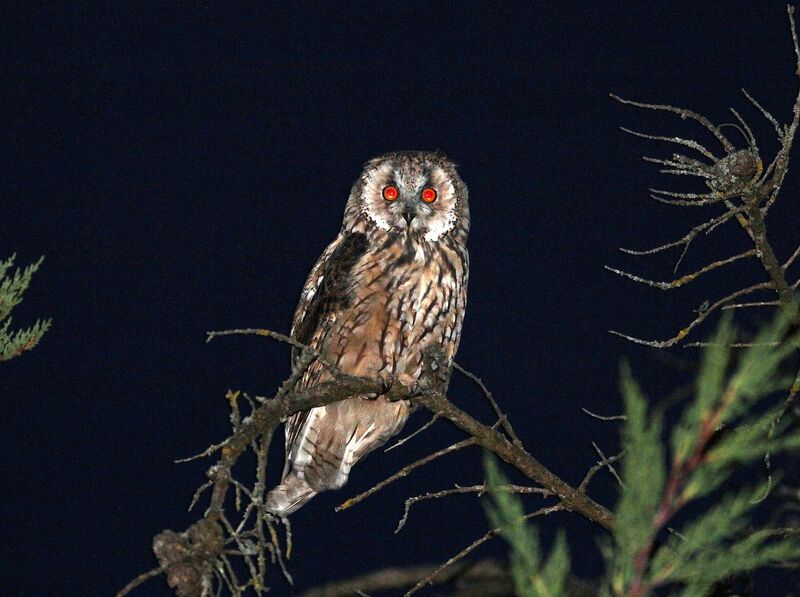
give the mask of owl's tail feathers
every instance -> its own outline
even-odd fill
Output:
[[[279,485],[278,485],[267,494],[265,507],[269,511],[277,516],[288,516],[300,508],[313,497],[317,492],[313,490],[305,480],[292,471],[287,474]]]

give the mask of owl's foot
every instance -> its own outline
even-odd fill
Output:
[[[405,373],[402,373],[396,376],[389,372],[379,372],[377,376],[377,380],[380,385],[381,389],[378,393],[364,395],[362,398],[369,400],[374,400],[380,397],[384,397],[388,401],[402,400],[420,394],[425,388],[413,377]]]
[[[390,372],[378,372],[376,380],[380,387],[380,392],[363,395],[362,398],[368,400],[374,400],[389,393],[392,388],[397,382],[397,378]]]

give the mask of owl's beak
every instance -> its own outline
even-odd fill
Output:
[[[416,215],[416,209],[414,205],[409,203],[405,203],[403,210],[403,217],[407,223],[408,227],[414,219]]]

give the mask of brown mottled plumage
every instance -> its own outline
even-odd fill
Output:
[[[342,229],[314,266],[303,289],[292,327],[292,337],[318,350],[345,373],[381,379],[386,386],[398,382],[412,387],[421,375],[422,349],[433,344],[441,349],[449,367],[459,343],[466,302],[468,255],[465,245],[469,228],[467,189],[456,172],[454,164],[440,154],[428,152],[399,152],[386,154],[368,162],[352,190],[346,206]],[[412,408],[408,401],[389,402],[382,398],[356,397],[293,415],[286,424],[286,461],[282,482],[268,494],[267,508],[278,515],[293,513],[318,492],[345,485],[352,465],[401,430]],[[313,363],[298,385],[305,388],[329,379],[329,373],[321,363]],[[392,186],[396,199],[383,191]],[[427,198],[436,197],[432,202],[422,200],[425,188]]]

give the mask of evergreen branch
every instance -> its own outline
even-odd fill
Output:
[[[0,361],[6,361],[18,356],[24,352],[30,350],[38,344],[42,337],[51,327],[52,321],[48,320],[43,321],[37,320],[32,327],[25,329],[20,329],[10,333],[7,331],[11,322],[11,317],[4,324],[0,325]]]
[[[0,261],[0,361],[7,361],[31,349],[38,344],[44,334],[51,328],[52,320],[37,320],[31,328],[9,331],[11,322],[10,313],[22,300],[23,294],[30,284],[32,277],[43,261],[44,257],[23,269],[18,268],[12,276],[5,276],[12,266],[16,256],[12,255],[8,260]]]
[[[14,255],[5,261],[0,262],[0,321],[4,320],[8,316],[12,309],[22,301],[22,295],[29,285],[32,277],[43,261],[45,257],[42,257],[36,262],[28,266],[22,270],[18,268],[13,276],[8,277],[4,276],[13,263],[16,255]]]
[[[800,557],[800,542],[790,534],[780,534],[771,529],[763,529],[742,538],[736,536],[746,528],[747,515],[759,501],[756,497],[765,493],[765,485],[744,490],[735,495],[729,495],[697,517],[659,549],[655,543],[659,534],[683,507],[719,488],[731,474],[734,463],[745,464],[756,461],[765,453],[800,449],[800,433],[783,434],[787,426],[777,426],[772,413],[758,416],[749,414],[758,401],[786,384],[777,369],[793,351],[800,333],[775,348],[770,345],[785,336],[790,324],[787,318],[781,317],[760,333],[753,345],[743,355],[734,372],[726,378],[730,357],[730,343],[735,334],[728,317],[723,320],[717,333],[705,350],[697,382],[695,398],[672,433],[671,465],[665,478],[663,451],[660,447],[660,420],[656,415],[648,420],[645,401],[626,368],[622,382],[627,417],[623,427],[623,446],[628,455],[623,464],[626,483],[616,514],[617,524],[614,529],[615,551],[613,557],[612,592],[616,595],[644,596],[663,584],[680,582],[686,584],[684,594],[702,595],[716,583],[728,576],[787,559]],[[719,429],[733,429],[720,436]]]
[[[486,504],[487,515],[493,525],[511,547],[510,556],[511,571],[517,594],[521,597],[559,597],[564,594],[567,576],[569,571],[569,557],[563,532],[559,532],[549,557],[545,558],[536,529],[525,524],[526,519],[521,501],[518,497],[505,490],[507,483],[495,460],[487,456],[484,463],[488,492],[492,498],[491,502]]]

